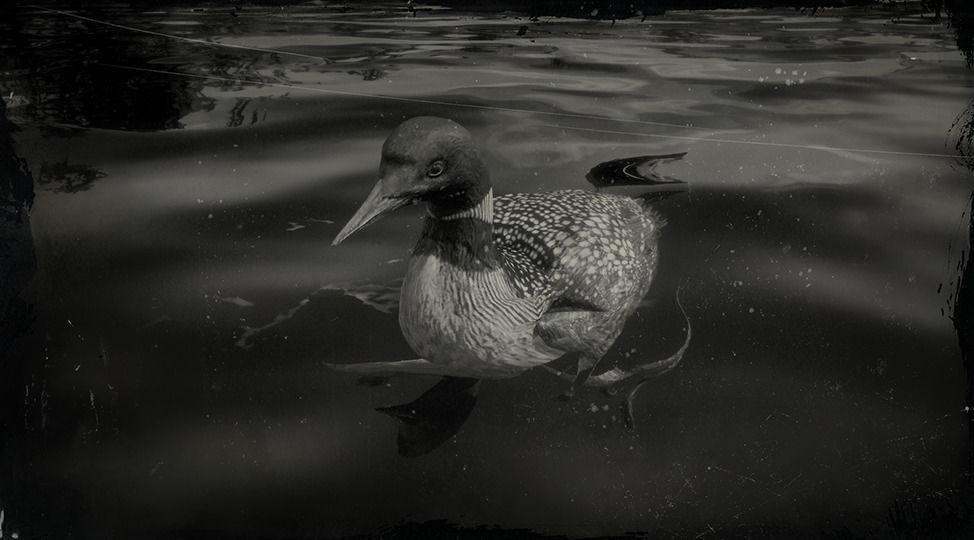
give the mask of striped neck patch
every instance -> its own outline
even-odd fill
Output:
[[[430,215],[436,219],[446,221],[463,219],[467,218],[478,219],[487,223],[493,223],[493,197],[491,188],[481,201],[474,207],[452,214],[445,216],[434,216]]]

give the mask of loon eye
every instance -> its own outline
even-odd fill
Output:
[[[432,178],[440,176],[444,172],[445,168],[442,161],[434,161],[429,167],[426,175]]]

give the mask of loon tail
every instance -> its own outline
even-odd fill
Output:
[[[658,173],[655,168],[661,164],[681,160],[687,152],[661,155],[647,155],[616,159],[601,163],[592,168],[586,176],[587,180],[598,189],[609,187],[638,186],[652,186],[652,189],[635,197],[641,200],[644,204],[689,190],[689,184],[677,179]]]

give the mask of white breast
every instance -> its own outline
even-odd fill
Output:
[[[551,361],[563,353],[547,346],[534,336],[534,328],[547,303],[541,298],[518,298],[501,270],[466,271],[450,264],[433,255],[420,255],[411,259],[401,293],[399,320],[405,339],[418,355],[434,363],[457,365],[470,369],[471,376],[488,377],[513,376],[531,367]]]

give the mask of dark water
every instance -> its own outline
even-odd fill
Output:
[[[580,536],[656,530],[701,537],[751,526],[854,533],[896,527],[904,506],[962,492],[969,456],[964,374],[949,305],[967,239],[971,173],[952,158],[901,154],[951,154],[949,128],[973,95],[974,76],[941,23],[869,10],[677,12],[640,22],[541,21],[430,9],[413,18],[397,4],[145,9],[98,3],[77,13],[157,32],[297,54],[216,47],[135,32],[34,9],[16,10],[2,32],[3,89],[19,152],[34,175],[36,194],[31,220],[38,270],[28,295],[36,301],[31,330],[15,351],[24,366],[12,401],[23,404],[23,429],[8,437],[10,480],[0,499],[0,531],[29,539],[48,532],[57,537],[339,537],[428,519]],[[416,208],[387,218],[335,249],[328,243],[372,187],[382,140],[403,118],[423,114],[451,117],[469,128],[482,142],[498,193],[585,187],[584,175],[595,163],[629,155],[689,152],[665,172],[692,184],[692,193],[656,205],[666,219],[658,279],[607,360],[624,366],[664,357],[681,345],[685,326],[673,299],[680,283],[695,337],[680,368],[645,385],[635,399],[635,433],[625,430],[619,398],[588,390],[569,403],[555,399],[567,385],[542,371],[484,384],[476,407],[457,437],[427,456],[409,460],[396,455],[396,425],[372,409],[414,399],[435,380],[406,376],[372,387],[327,370],[322,364],[413,358],[395,322],[396,287],[423,214]],[[118,65],[215,77],[208,79],[111,67]],[[545,116],[526,110],[587,116]]]

